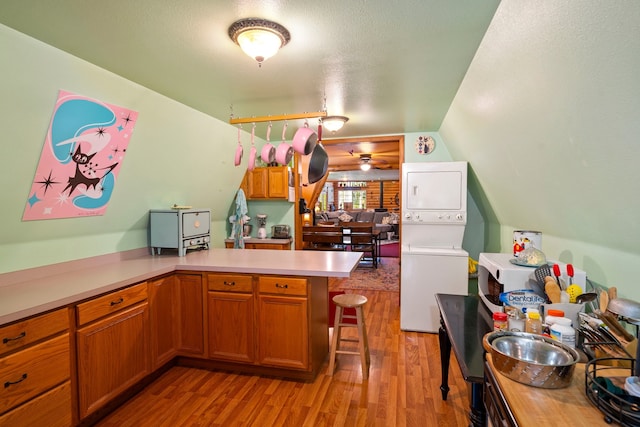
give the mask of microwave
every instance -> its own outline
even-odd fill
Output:
[[[286,239],[290,238],[290,229],[289,225],[273,225],[272,228],[271,238],[280,239]]]
[[[515,265],[509,261],[514,258],[512,253],[480,253],[478,263],[478,292],[481,299],[486,306],[493,312],[503,311],[503,304],[499,299],[501,293],[505,292],[529,289],[533,289],[530,283],[536,281],[534,273],[535,268]],[[572,282],[578,284],[586,293],[586,272],[574,268],[574,274]],[[559,264],[562,275],[560,277],[565,283],[569,284],[569,277],[566,271],[566,264],[555,261],[548,260],[549,264]]]

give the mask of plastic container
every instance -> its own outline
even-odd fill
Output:
[[[508,330],[512,332],[525,332],[525,317],[521,310],[516,309],[512,309],[507,311],[508,319]]]
[[[571,325],[571,320],[566,318],[558,318],[554,324],[550,325],[550,333],[551,337],[568,346],[575,348],[576,340],[576,334],[575,330]]]
[[[527,318],[525,324],[525,332],[529,333],[538,334],[542,334],[542,323],[540,317],[540,313],[536,310],[531,309],[527,311]]]
[[[565,317],[565,313],[563,310],[557,309],[551,309],[547,310],[545,319],[549,317],[549,316],[558,317]]]
[[[544,318],[543,327],[543,333],[551,335],[550,327],[557,322],[558,319],[568,319],[564,317],[564,311],[561,310],[551,309]],[[570,319],[567,320],[571,323]]]
[[[520,252],[530,247],[533,247],[541,251],[541,243],[542,233],[538,231],[518,230],[513,231],[513,255],[516,259],[518,257]]]
[[[493,314],[493,322],[494,326],[493,329],[494,331],[507,330],[508,328],[508,317],[507,313],[501,312],[496,312],[494,313]]]

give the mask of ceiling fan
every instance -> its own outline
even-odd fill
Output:
[[[373,167],[376,169],[386,169],[392,166],[385,160],[373,159],[371,154],[360,154],[360,170],[367,171]]]

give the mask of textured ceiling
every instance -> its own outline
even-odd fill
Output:
[[[335,137],[375,135],[438,130],[498,5],[499,0],[395,0],[308,1],[222,0],[63,0],[3,0],[0,4],[0,22],[6,25],[226,122],[232,113],[237,117],[274,115],[321,111],[325,106],[329,115],[347,115],[351,120]],[[291,42],[260,68],[228,38],[227,29],[232,22],[244,17],[259,17],[273,20],[287,27],[291,34]]]

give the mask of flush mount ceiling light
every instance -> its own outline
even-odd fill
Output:
[[[341,129],[344,125],[349,119],[348,117],[344,116],[328,116],[322,119],[323,127],[329,131],[333,133]]]
[[[230,38],[249,56],[257,61],[260,67],[262,62],[275,55],[281,47],[285,46],[290,40],[290,34],[288,30],[280,24],[260,18],[247,18],[236,21],[229,27],[228,32]]]

